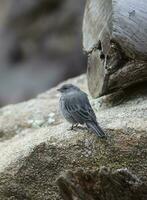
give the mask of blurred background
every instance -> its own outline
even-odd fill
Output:
[[[0,107],[9,104],[27,100],[48,89],[54,86],[58,83],[70,77],[73,77],[86,71],[86,58],[83,54],[82,49],[82,16],[83,18],[85,0],[0,0]]]

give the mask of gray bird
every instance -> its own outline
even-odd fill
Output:
[[[82,91],[77,87],[71,84],[65,84],[59,89],[57,90],[61,92],[61,97],[59,103],[60,109],[62,114],[66,120],[72,124],[71,130],[76,126],[79,124],[86,124],[89,129],[95,133],[100,137],[106,137],[106,135],[99,125],[97,121],[96,116],[90,104],[88,99],[87,94]]]

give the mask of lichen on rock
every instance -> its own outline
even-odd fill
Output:
[[[15,105],[10,105],[0,110],[0,199],[4,200],[17,199],[27,199],[44,200],[48,199],[57,200],[63,199],[60,194],[56,181],[65,170],[74,171],[78,168],[82,168],[83,170],[96,171],[102,166],[110,167],[113,171],[122,168],[126,168],[138,177],[143,183],[147,182],[147,166],[146,164],[147,150],[147,101],[146,89],[143,87],[133,92],[119,105],[113,106],[107,105],[106,97],[96,100],[89,98],[96,113],[99,122],[108,135],[107,140],[103,140],[96,137],[96,135],[90,133],[85,129],[78,128],[73,131],[68,131],[69,125],[61,116],[58,109],[59,98],[56,87],[40,95],[35,99]],[[81,76],[67,81],[76,85],[88,93],[86,81],[86,75]],[[49,118],[52,118],[52,123],[49,123]]]

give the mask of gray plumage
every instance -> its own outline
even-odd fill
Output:
[[[62,114],[66,120],[72,124],[72,129],[74,125],[82,124],[86,124],[88,128],[92,130],[94,132],[100,137],[105,137],[106,135],[99,125],[97,121],[96,116],[90,104],[88,99],[87,94],[82,91],[77,87],[71,84],[65,84],[59,89],[57,90],[61,92],[61,95],[62,93],[59,103],[60,109]]]

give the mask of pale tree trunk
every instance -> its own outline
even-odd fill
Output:
[[[93,97],[97,97],[111,92],[122,88],[122,89],[139,82],[146,81],[147,79],[147,11],[147,1],[145,0],[87,0],[84,17],[83,24],[83,45],[84,49],[88,54],[88,83],[89,89]]]

